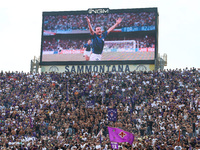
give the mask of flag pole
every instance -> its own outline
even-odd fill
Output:
[[[180,127],[178,127],[179,135],[178,136],[178,140],[176,141],[180,142]]]
[[[105,92],[104,88],[104,84],[103,82],[103,86],[102,91],[103,89],[102,98],[102,106],[104,102],[104,93],[105,95],[104,90]]]

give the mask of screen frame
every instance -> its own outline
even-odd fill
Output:
[[[66,11],[57,11],[43,12],[42,15],[42,31],[40,55],[40,63],[38,64],[46,66],[47,65],[104,65],[109,64],[107,65],[133,64],[155,64],[158,54],[158,16],[158,11],[157,7],[153,7],[151,8],[141,8],[123,9],[109,9],[109,13],[119,13],[142,12],[155,12],[155,55],[153,60],[122,60],[124,61],[118,60],[100,61],[47,61],[42,61],[43,40],[44,34],[43,36],[44,30],[44,18],[45,16],[56,15],[89,15],[88,10]],[[137,31],[140,32],[150,32],[148,31]]]

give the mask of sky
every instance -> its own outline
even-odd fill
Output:
[[[0,71],[29,72],[30,70],[30,62],[35,56],[40,58],[42,27],[42,12],[47,11],[67,11],[86,10],[89,8],[104,8],[115,9],[144,8],[157,7],[159,15],[158,48],[158,52],[160,55],[167,54],[167,65],[164,69],[182,69],[195,67],[196,68],[200,68],[200,12],[199,5],[200,7],[200,0],[98,0],[71,0],[73,1],[65,0],[43,0],[39,1],[15,0],[10,0],[4,1],[0,0]]]

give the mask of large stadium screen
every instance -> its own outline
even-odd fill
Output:
[[[41,53],[40,64],[58,64],[62,65],[85,64],[123,64],[130,63],[128,64],[137,63],[154,64],[157,51],[157,23],[158,17],[157,8],[128,9],[117,9],[99,8],[97,9],[89,9],[85,11],[45,12],[43,12],[43,21],[41,47]]]

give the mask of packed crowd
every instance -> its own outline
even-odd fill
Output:
[[[116,22],[116,19],[120,17],[124,19],[122,21],[118,26],[118,28],[136,26],[136,27],[143,26],[148,26],[155,25],[155,13],[151,12],[143,12],[139,13],[124,13],[114,14],[116,13],[110,14],[96,14],[88,15],[89,19],[90,18],[92,26],[94,27],[97,25],[101,25],[106,28],[108,29],[110,27]],[[88,26],[85,17],[87,16],[85,15],[66,15],[60,16],[62,15],[58,15],[54,16],[44,16],[44,30],[49,30],[53,31],[58,30],[64,31],[71,30],[88,30]]]
[[[87,43],[87,39],[57,39],[53,38],[51,39],[44,39],[43,44],[43,51],[58,51],[62,49],[69,50],[78,50],[83,49],[84,44]],[[123,42],[120,44],[114,43],[106,44],[107,47],[104,48],[110,48],[110,49],[115,47],[116,48],[122,48],[126,49],[127,47],[130,48],[136,47],[137,48],[155,47],[155,38],[152,36],[147,36],[143,37],[138,37],[136,38],[126,37],[126,39],[124,43]],[[116,39],[116,37],[109,37],[105,40],[108,41],[115,41]],[[133,46],[133,42],[126,42],[126,40],[134,40],[136,41],[135,46]],[[119,37],[118,36],[117,41],[122,41],[125,39],[122,37],[119,38]]]
[[[83,48],[84,43],[87,43],[87,39],[81,40],[83,39],[61,39],[57,40],[54,38],[52,39],[45,39],[43,42],[43,51],[58,51],[63,49],[68,50],[79,50]]]
[[[48,150],[85,149],[83,150],[96,149],[102,149],[107,150],[111,149],[107,127],[117,127],[134,134],[135,138],[133,144],[119,143],[119,149],[150,150],[169,150],[179,148],[186,149],[198,149],[200,145],[200,84],[200,70],[195,68],[187,69],[182,69],[158,71],[140,72],[126,72],[88,73],[77,74],[75,73],[29,73],[17,72],[13,73],[9,72],[0,72],[0,145],[1,149],[23,149],[38,150],[36,149]],[[117,108],[118,117],[116,122],[108,121],[107,108]],[[92,108],[86,108],[86,100],[95,100],[95,106]],[[99,137],[96,136],[102,128],[103,135]]]

